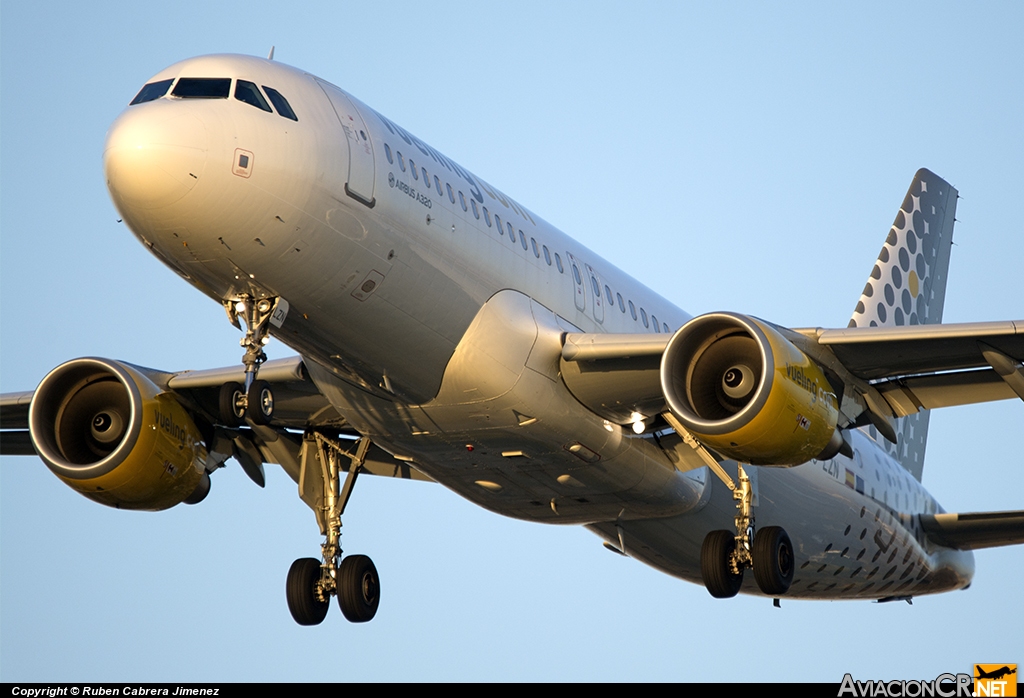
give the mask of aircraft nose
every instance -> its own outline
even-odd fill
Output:
[[[123,213],[125,208],[156,209],[176,202],[188,193],[202,175],[207,158],[208,134],[202,121],[182,105],[162,102],[129,108],[114,122],[108,133],[104,153],[104,169],[108,187],[115,202]]]

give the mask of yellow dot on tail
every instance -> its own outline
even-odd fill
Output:
[[[909,274],[908,281],[910,290],[912,295],[916,297],[918,295],[919,285],[919,280],[915,270],[911,270]]]

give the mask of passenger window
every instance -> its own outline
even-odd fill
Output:
[[[143,85],[144,86],[130,103],[130,105],[135,105],[155,100],[165,95],[174,79],[167,79]]]
[[[597,281],[595,277],[591,276],[592,286],[596,300],[601,298],[601,293],[600,288]]]
[[[528,251],[528,245],[524,235],[523,231],[519,230],[518,233],[520,242],[522,247],[524,251]],[[510,236],[512,233],[512,228],[510,222],[508,225]]]
[[[540,252],[537,243],[535,239],[531,237],[531,246],[536,258],[540,258]]]
[[[663,328],[665,333],[670,333],[670,330],[667,324],[668,323],[663,323]]]
[[[640,312],[642,321],[645,327],[645,328],[649,328],[649,322],[648,317],[644,309],[641,306]]]
[[[403,156],[400,151],[396,151],[400,168],[402,172],[406,172],[406,167],[405,160]]]
[[[502,223],[499,216],[495,213],[494,218],[495,222],[499,236],[503,236],[504,232],[502,227]],[[484,210],[486,211],[486,207]]]
[[[617,302],[621,312],[625,313],[626,311],[623,299],[620,293],[616,293]]]
[[[180,78],[172,91],[172,95],[181,98],[221,98],[226,99],[229,95],[231,78]]]
[[[609,303],[613,303],[614,301],[612,293],[609,286],[605,284],[604,289],[605,293],[605,297]]]
[[[260,109],[266,112],[272,111],[269,105],[255,84],[251,82],[242,80],[237,80],[234,94],[235,99],[251,105]]]
[[[460,204],[464,211],[468,211],[468,207],[467,206],[465,197],[462,191],[460,189],[459,194]]]
[[[392,152],[388,144],[385,142],[385,151],[387,159],[390,165],[395,163],[392,156]]]
[[[414,161],[410,157],[409,163],[411,172],[414,179],[418,181],[419,179],[418,169],[415,165]]]
[[[582,280],[578,269],[574,263],[572,267],[574,279],[577,285],[582,285]]]
[[[429,189],[431,186],[430,178],[424,166],[422,170],[423,179],[426,187]]]
[[[480,213],[478,209],[477,203],[475,199],[471,199],[473,213],[476,219],[480,220]]]
[[[275,108],[280,115],[294,121],[298,121],[297,117],[284,96],[276,90],[264,85],[263,88]]]
[[[633,321],[637,320],[637,314],[636,309],[633,302],[631,300],[627,302]]]
[[[552,266],[552,259],[549,250],[545,244],[543,250],[545,260],[548,266]]]
[[[439,196],[443,196],[443,190],[438,176],[434,174],[434,184]]]
[[[492,222],[488,210],[486,206],[483,206],[483,211],[486,223],[488,227],[492,227]]]
[[[656,317],[652,314],[651,318],[653,325],[654,330],[656,333],[660,333],[660,327]]]
[[[455,202],[455,197],[452,189],[449,183],[445,184],[450,201],[453,205]],[[464,208],[464,203],[463,206]]]
[[[562,261],[559,254],[555,253],[555,259],[556,265],[559,273],[564,273],[564,269]]]

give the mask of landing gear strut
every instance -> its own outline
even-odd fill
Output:
[[[363,555],[352,555],[343,558],[340,544],[341,530],[341,518],[370,446],[370,440],[365,437],[358,442],[353,453],[345,450],[335,441],[315,432],[311,435],[315,441],[315,458],[318,463],[323,487],[316,514],[326,541],[321,545],[322,561],[309,558],[295,560],[288,574],[286,592],[289,609],[296,622],[303,625],[314,625],[324,621],[331,595],[336,595],[343,614],[350,622],[366,622],[374,617],[380,601],[380,583],[377,571],[371,559]],[[342,457],[351,462],[343,487],[340,481]],[[307,463],[303,470],[303,477],[315,476],[313,464]]]
[[[269,325],[282,300],[278,297],[261,298],[257,299],[250,295],[244,295],[237,299],[224,301],[224,307],[232,324],[241,329],[240,318],[245,324],[245,334],[239,344],[246,350],[241,360],[245,367],[244,384],[230,382],[221,387],[219,402],[221,421],[227,426],[233,427],[240,426],[247,418],[257,425],[268,425],[273,417],[274,407],[273,393],[269,383],[257,379],[259,366],[268,359],[262,347],[269,341]]]
[[[758,587],[764,594],[779,597],[788,591],[794,575],[794,551],[789,537],[783,528],[774,526],[755,531],[753,509],[753,495],[750,480],[741,464],[737,464],[738,486],[704,446],[697,441],[669,411],[663,415],[686,443],[690,445],[732,492],[738,511],[734,519],[735,531],[718,530],[707,533],[701,549],[701,574],[706,587],[715,598],[728,598],[736,595],[741,587],[745,569],[752,568]]]

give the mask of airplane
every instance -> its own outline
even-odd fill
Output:
[[[1004,665],[1000,668],[988,672],[976,667],[976,674],[974,678],[979,679],[989,679],[998,680],[1003,678],[1006,676],[1016,673],[1016,668],[1011,669],[1009,666]]]
[[[59,365],[33,390],[0,398],[3,455],[38,455],[61,480],[89,498],[117,508],[157,510],[204,499],[214,473],[232,458],[258,485],[265,482],[264,464],[278,464],[296,483],[324,538],[320,558],[298,558],[287,573],[288,609],[302,626],[323,622],[333,595],[350,622],[370,621],[380,605],[380,579],[369,556],[342,554],[340,521],[360,474],[435,481],[491,511],[525,520],[587,526],[611,550],[705,587],[716,598],[755,593],[771,598],[900,600],[969,586],[973,572],[972,549],[1024,542],[1024,512],[949,514],[921,486],[929,409],[1024,396],[1024,321],[940,325],[958,192],[927,169],[916,174],[846,329],[787,328],[737,312],[690,316],[548,224],[530,210],[332,84],[269,59],[222,55],[184,60],[152,77],[111,127],[103,156],[108,189],[125,223],[149,251],[220,306],[243,335],[241,366],[174,373],[91,356]],[[271,335],[299,352],[295,358],[267,361],[263,347]]]

